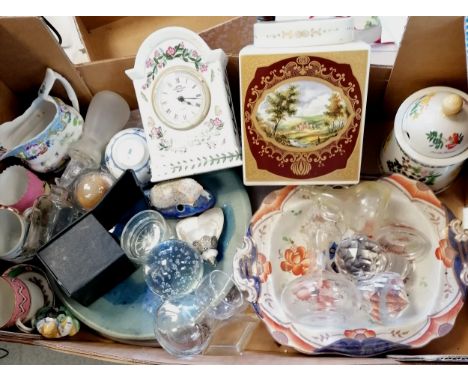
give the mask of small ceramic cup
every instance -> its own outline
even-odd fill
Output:
[[[111,139],[106,148],[105,155],[105,163],[110,172],[115,178],[119,178],[125,170],[129,169],[133,170],[139,182],[144,185],[150,182],[151,178],[150,163],[150,157],[144,130],[140,128],[128,128],[118,133]]]
[[[17,210],[21,213],[27,209],[33,206],[36,199],[45,193],[45,183],[38,178],[35,174],[21,166],[16,165],[9,167],[0,173],[0,205],[13,208]]]
[[[17,278],[11,278],[2,276],[0,279],[0,328],[7,328],[16,325],[21,331],[29,332],[30,329],[23,324],[32,320],[38,310],[44,306],[44,297],[38,286],[28,281]]]
[[[0,207],[0,260],[11,261],[15,262],[16,259],[21,256],[23,243],[24,243],[27,233],[29,224],[27,218],[20,214],[18,211],[11,208]]]

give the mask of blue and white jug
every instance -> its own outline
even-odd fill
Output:
[[[83,119],[79,112],[79,105],[76,94],[69,82],[61,75],[48,68],[38,96],[24,114],[11,121],[0,125],[0,160],[10,157],[17,157],[25,161],[32,170],[43,173],[59,169],[66,160],[69,146],[80,138],[83,130]],[[58,98],[48,95],[56,80],[60,81],[64,87],[71,102],[71,107]]]

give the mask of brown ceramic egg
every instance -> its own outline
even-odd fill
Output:
[[[107,192],[111,187],[114,181],[112,177],[109,174],[102,171],[93,171],[82,175],[77,181],[75,188],[75,199],[79,206],[88,211],[97,206]]]

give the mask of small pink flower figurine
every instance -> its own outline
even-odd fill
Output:
[[[166,51],[166,53],[168,56],[172,56],[174,55],[176,51],[174,47],[168,47]]]
[[[208,68],[207,64],[202,64],[200,67],[200,71],[202,72],[206,72]]]

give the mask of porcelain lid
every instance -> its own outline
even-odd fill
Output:
[[[395,124],[396,129],[401,131],[400,137],[404,143],[421,155],[431,158],[451,158],[463,153],[468,147],[468,95],[456,89],[448,87],[430,87],[412,94],[400,107],[399,114],[403,113],[400,124]]]

